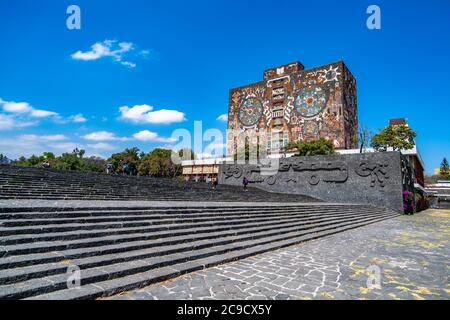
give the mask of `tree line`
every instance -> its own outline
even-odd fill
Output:
[[[93,172],[104,172],[107,164],[112,165],[112,174],[122,174],[125,163],[128,167],[127,174],[141,176],[166,177],[172,178],[181,175],[182,171],[181,164],[176,164],[172,162],[172,150],[157,148],[147,153],[141,151],[136,147],[128,148],[118,153],[112,154],[108,159],[92,156],[86,158],[84,149],[76,149],[71,152],[56,156],[51,152],[45,152],[39,156],[33,155],[27,158],[23,156],[15,160],[11,160],[0,154],[0,163],[28,167],[49,167],[54,169],[80,171]],[[178,152],[178,156],[183,160],[192,160],[196,158],[191,149],[183,149]]]

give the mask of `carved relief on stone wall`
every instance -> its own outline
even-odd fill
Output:
[[[371,177],[371,181],[370,186],[375,187],[377,181],[381,187],[385,187],[385,180],[389,178],[387,168],[390,164],[382,163],[375,163],[361,162],[359,166],[355,169],[355,173],[362,177]]]
[[[305,173],[307,182],[311,185],[317,185],[321,181],[328,183],[343,183],[347,181],[348,177],[348,171],[346,162],[336,161],[332,162],[326,161],[321,161],[317,162],[298,160],[294,161],[285,162],[281,161],[279,169],[280,172],[288,172]]]
[[[330,162],[328,161],[305,161],[301,160],[288,162],[281,160],[276,174],[270,175],[261,175],[261,171],[269,172],[266,167],[256,166],[224,165],[223,172],[225,179],[233,178],[237,179],[246,177],[255,183],[266,183],[273,186],[276,182],[293,183],[300,183],[304,181],[311,185],[318,185],[321,181],[325,183],[343,183],[347,181],[348,177],[348,166],[345,162],[339,161]]]
[[[224,174],[226,179],[232,177],[237,179],[241,177],[243,173],[243,169],[242,166],[236,165],[225,165],[223,168],[223,174]]]

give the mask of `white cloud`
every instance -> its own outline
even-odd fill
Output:
[[[51,135],[39,135],[27,134],[0,139],[0,147],[1,153],[6,154],[9,159],[16,159],[22,156],[28,157],[32,155],[40,155],[44,152],[52,152],[58,155],[67,152],[72,152],[75,148],[82,149],[86,151],[85,157],[94,156],[105,158],[110,156],[111,151],[116,150],[117,146],[112,145],[105,143],[84,144],[79,142],[69,141],[67,137],[61,134]]]
[[[121,65],[123,65],[127,66],[131,68],[135,68],[136,66],[136,64],[131,62],[125,61],[121,63],[123,64]]]
[[[143,130],[133,135],[134,138],[140,141],[149,142],[164,142],[168,143],[175,142],[175,140],[171,138],[169,138],[159,137],[157,133],[149,131],[150,130]]]
[[[154,132],[152,132],[148,130],[144,130],[134,134],[133,137],[138,140],[143,141],[154,141],[158,138],[158,134]]]
[[[58,141],[65,140],[68,138],[67,137],[61,134],[49,135],[42,135],[27,134],[19,136],[19,139],[29,141]]]
[[[4,101],[0,97],[0,106],[2,107],[3,111],[11,114],[18,115],[27,116],[37,118],[58,117],[58,113],[50,111],[37,109],[33,108],[29,103],[25,102]]]
[[[117,149],[117,147],[113,145],[107,143],[101,142],[94,144],[87,144],[87,147],[95,150],[106,151],[112,151],[116,149]]]
[[[2,100],[1,101],[2,107],[5,112],[14,113],[28,113],[32,111],[33,109],[28,103],[24,102],[10,102]]]
[[[75,149],[77,148],[80,149],[84,149],[84,148],[80,143],[70,142],[58,142],[56,143],[51,143],[47,145],[47,146],[53,150],[59,151],[62,152],[71,152]]]
[[[83,123],[87,121],[87,119],[82,115],[84,114],[76,114],[78,115],[74,115],[69,118],[70,121],[76,123]]]
[[[220,114],[222,115],[218,116],[216,120],[226,122],[228,121],[228,114]]]
[[[44,110],[39,110],[33,109],[35,110],[31,110],[30,115],[33,117],[39,118],[43,118],[55,116],[58,116],[58,113]]]
[[[140,55],[145,58],[148,58],[150,54],[150,50],[142,50],[139,52],[139,56]]]
[[[137,105],[130,108],[127,106],[123,106],[119,108],[121,114],[120,119],[124,120],[128,120],[137,123],[164,124],[178,123],[186,120],[185,114],[179,111],[175,110],[170,110],[164,109],[153,111],[154,107],[145,104],[143,105]]]
[[[18,120],[12,116],[10,115],[0,114],[0,130],[5,130],[18,129],[35,125],[38,122],[32,121],[26,121]]]
[[[97,131],[99,132],[94,132],[83,136],[84,139],[94,141],[124,141],[129,140],[129,138],[121,137],[116,137],[114,133],[106,131]]]
[[[135,68],[136,64],[132,62],[124,60],[125,55],[134,50],[135,46],[132,42],[119,42],[118,44],[116,40],[104,40],[106,41],[96,43],[91,46],[91,50],[84,52],[80,50],[76,52],[71,55],[72,59],[76,60],[91,61],[100,59],[106,57],[111,57],[115,61],[123,65],[131,68]]]
[[[0,130],[8,130],[13,128],[15,123],[14,119],[11,117],[4,115],[0,114]]]
[[[50,151],[52,150],[47,150],[40,144],[33,141],[26,140],[22,140],[18,137],[14,137],[12,138],[4,138],[0,139],[0,149],[2,149],[2,153],[7,155],[11,159],[15,159],[21,156],[29,157],[33,154],[37,155],[41,154],[45,151]]]
[[[136,140],[144,142],[159,142],[172,143],[176,141],[172,138],[160,137],[158,133],[147,130],[143,130],[136,133],[131,137],[118,137],[115,133],[106,131],[102,131],[94,132],[82,136],[83,139],[91,141],[96,141],[100,142],[109,141],[127,141]],[[97,146],[102,147],[107,147],[99,143]],[[93,144],[89,146],[94,146]]]
[[[56,153],[69,152],[76,148],[83,148],[81,144],[73,142],[59,142],[58,139],[62,139],[63,135],[49,135],[45,136],[29,135],[21,135],[12,137],[0,139],[0,148],[4,154],[5,154],[11,159],[15,159],[21,156],[28,157],[32,155],[40,155],[44,152],[52,152]]]

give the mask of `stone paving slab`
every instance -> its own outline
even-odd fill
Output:
[[[417,299],[450,299],[449,263],[450,259],[450,210],[430,210],[411,216],[403,216],[324,238],[204,270],[190,274],[165,282],[149,286],[142,289],[119,294],[107,299],[125,299],[129,300],[152,299],[206,299],[283,299]],[[381,281],[378,285],[373,276],[379,271]]]

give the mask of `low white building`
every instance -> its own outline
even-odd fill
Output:
[[[428,195],[431,200],[431,206],[437,208],[446,208],[450,209],[450,180],[441,180],[436,183],[428,185],[426,189]]]
[[[218,175],[219,169],[220,164],[229,161],[233,161],[233,158],[225,158],[220,158],[199,159],[195,160],[186,160],[182,161],[182,173],[185,180],[203,181],[207,182],[212,181],[209,179],[216,179]]]

